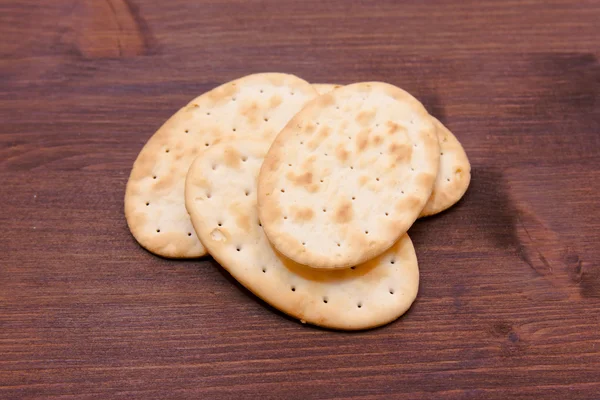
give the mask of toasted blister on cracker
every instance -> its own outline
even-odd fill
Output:
[[[313,83],[312,85],[318,93],[320,95],[326,94],[327,93],[335,89],[342,87],[343,85],[336,84],[322,83]]]
[[[222,85],[196,98],[170,118],[150,139],[141,151],[134,164],[127,185],[125,197],[125,213],[128,225],[135,239],[149,251],[162,256],[176,258],[199,257],[207,253],[195,233],[184,205],[184,188],[185,176],[193,160],[201,151],[227,138],[251,138],[264,146],[268,146],[293,115],[318,94],[308,82],[292,75],[276,73],[265,73],[246,76]]]
[[[257,199],[257,178],[266,151],[265,147],[253,141],[236,140],[222,142],[203,152],[190,167],[186,180],[185,199],[195,230],[211,255],[237,280],[256,295],[283,312],[304,322],[330,328],[348,330],[372,328],[393,321],[407,311],[416,298],[419,282],[418,264],[414,248],[407,234],[402,235],[392,247],[381,255],[363,264],[344,270],[319,270],[295,263],[279,253],[271,245],[263,230],[258,216]]]
[[[378,256],[391,247],[410,227],[419,215],[431,193],[438,170],[440,154],[435,126],[426,110],[418,100],[400,88],[380,82],[347,85],[320,96],[309,103],[291,120],[276,138],[266,157],[259,176],[258,191],[259,215],[268,238],[275,248],[287,257],[301,264],[324,269],[347,268]]]
[[[440,121],[433,117],[431,117],[437,129],[437,134],[440,147],[440,164],[438,173],[431,196],[427,202],[420,215],[421,217],[428,216],[444,211],[459,201],[465,193],[469,185],[471,176],[471,169],[469,161],[465,151],[458,139]]]

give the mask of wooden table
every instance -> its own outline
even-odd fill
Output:
[[[599,399],[600,391],[600,2],[592,0],[456,1],[293,1],[9,0],[0,0],[0,399],[163,399],[167,398],[360,399]],[[313,82],[349,82],[384,79],[412,92],[460,138],[470,157],[474,173],[470,189],[460,204],[440,216],[418,221],[411,230],[420,263],[421,285],[418,300],[403,318],[383,328],[359,333],[341,333],[305,326],[271,309],[240,286],[212,260],[175,261],[155,257],[138,246],[128,231],[123,213],[124,189],[132,163],[145,141],[171,114],[195,96],[223,82],[260,70],[290,72]]]

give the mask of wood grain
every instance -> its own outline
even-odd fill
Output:
[[[454,1],[243,1],[57,0],[41,2],[0,0],[0,325],[0,399],[242,398],[405,399],[597,399],[600,392],[600,89],[600,3],[592,0]],[[257,71],[288,71],[314,82],[390,81],[412,92],[459,137],[471,158],[474,179],[464,199],[447,213],[420,221],[410,230],[419,258],[422,279],[419,298],[407,315],[391,325],[369,332],[340,333],[304,326],[276,312],[240,287],[212,260],[174,261],[154,257],[140,248],[128,232],[123,214],[124,187],[132,164],[141,147],[161,123],[188,100],[222,82]]]

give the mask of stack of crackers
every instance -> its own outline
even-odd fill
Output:
[[[125,215],[132,234],[144,248],[160,256],[172,258],[195,258],[210,254],[241,284],[276,308],[306,323],[337,329],[351,330],[371,328],[389,323],[405,313],[416,298],[419,282],[417,256],[407,232],[417,218],[438,213],[458,202],[470,183],[470,163],[459,141],[410,94],[395,86],[377,81],[345,85],[313,84],[289,74],[266,73],[251,75],[226,83],[194,99],[169,119],[147,142],[134,164],[125,194]]]

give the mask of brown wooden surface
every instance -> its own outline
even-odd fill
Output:
[[[369,1],[93,0],[0,1],[0,399],[309,398],[600,399],[600,2],[591,0],[463,1]],[[474,167],[471,187],[461,203],[442,215],[418,222],[411,230],[420,262],[421,286],[417,302],[403,318],[381,329],[358,333],[340,333],[304,326],[266,306],[238,285],[211,260],[175,261],[158,258],[141,249],[129,234],[123,214],[124,189],[130,168],[143,143],[171,114],[190,99],[220,83],[260,70],[290,72],[314,82],[390,81],[412,92],[461,139]]]

